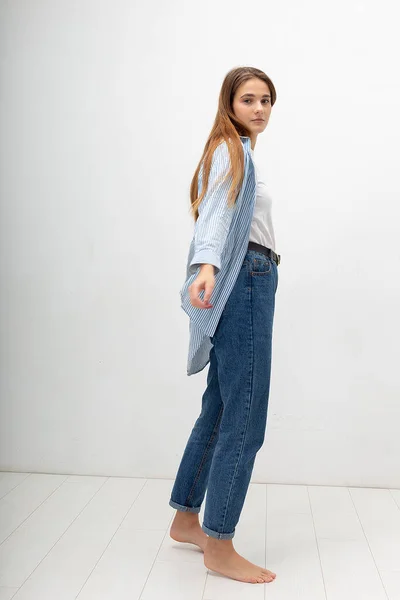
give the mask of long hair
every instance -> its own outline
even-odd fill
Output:
[[[199,215],[198,207],[202,201],[207,190],[213,154],[218,145],[225,140],[228,147],[230,159],[230,169],[225,178],[232,176],[232,181],[228,194],[228,206],[233,206],[243,181],[244,173],[244,157],[242,144],[240,136],[250,136],[251,132],[243,123],[238,120],[233,111],[232,105],[236,91],[241,84],[249,79],[256,77],[265,82],[269,87],[271,98],[271,106],[276,102],[276,90],[270,78],[261,70],[251,67],[238,67],[229,71],[225,77],[220,90],[217,114],[212,128],[207,140],[201,157],[190,186],[191,213],[196,222]],[[199,173],[202,166],[202,188],[200,196],[198,196],[198,183]]]

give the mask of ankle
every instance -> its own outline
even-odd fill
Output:
[[[194,522],[194,523],[199,521],[199,517],[197,513],[195,513],[188,511],[181,511],[177,510],[175,515],[175,519],[180,521],[187,522]]]
[[[207,540],[206,550],[213,553],[222,552],[228,552],[233,550],[233,543],[232,539],[220,539],[209,536]]]

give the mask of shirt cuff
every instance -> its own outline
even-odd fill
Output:
[[[195,273],[196,269],[202,264],[212,264],[214,267],[214,274],[218,273],[221,267],[220,258],[213,250],[209,249],[203,249],[195,253],[191,261],[189,268],[189,275]]]

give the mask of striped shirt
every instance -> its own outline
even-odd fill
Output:
[[[187,375],[198,373],[209,363],[209,355],[212,345],[210,338],[214,334],[224,307],[235,283],[247,251],[250,231],[256,196],[256,174],[251,152],[251,138],[246,136],[240,136],[243,147],[245,161],[243,182],[234,207],[227,207],[228,191],[232,181],[232,175],[222,182],[230,167],[230,158],[227,144],[224,140],[214,151],[211,164],[208,189],[198,209],[199,215],[194,228],[194,233],[189,250],[186,269],[186,280],[180,291],[181,307],[189,317],[189,348],[187,366]],[[200,265],[205,263],[214,265],[215,285],[209,301],[214,307],[207,309],[197,308],[191,304],[188,289],[199,273]],[[202,176],[202,167],[199,173],[198,192],[200,193]],[[198,295],[204,300],[204,289]]]

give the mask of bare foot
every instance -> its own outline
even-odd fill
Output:
[[[208,538],[207,534],[202,530],[199,521],[198,513],[193,513],[182,511],[176,511],[176,514],[170,529],[170,537],[176,541],[190,543],[194,544],[200,547],[204,553]]]
[[[209,569],[236,580],[251,583],[259,583],[270,582],[275,579],[276,574],[269,570],[256,565],[247,560],[236,552],[233,546],[232,540],[220,540],[212,537],[208,537],[207,544],[204,553],[204,564]]]

